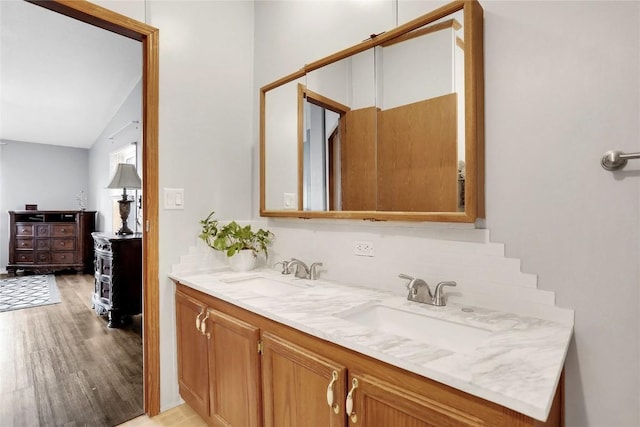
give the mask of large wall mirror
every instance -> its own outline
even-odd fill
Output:
[[[483,30],[481,6],[475,1],[462,1],[452,3],[385,33],[311,64],[261,89],[261,216],[316,218],[355,218],[375,220],[399,220],[471,222],[484,215]]]

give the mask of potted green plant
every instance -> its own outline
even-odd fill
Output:
[[[268,246],[275,236],[271,231],[260,229],[254,232],[250,225],[245,226],[241,226],[234,220],[222,226],[214,216],[215,212],[211,212],[208,217],[200,221],[201,227],[201,232],[199,236],[208,246],[216,250],[225,252],[229,258],[232,270],[237,271],[246,271],[255,267],[256,258],[258,254],[263,253],[268,257]]]

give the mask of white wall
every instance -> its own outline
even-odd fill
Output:
[[[76,210],[80,208],[76,197],[83,190],[87,193],[89,184],[87,163],[88,159],[88,150],[84,149],[14,141],[3,141],[7,144],[1,146],[2,154],[2,162],[0,180],[2,189],[0,205],[3,209],[0,213],[0,245],[4,248],[8,248],[9,231],[8,227],[9,217],[7,212],[11,210],[25,210],[25,204],[37,204],[39,210]],[[3,249],[0,264],[4,269],[8,261],[8,252]]]
[[[576,309],[575,339],[567,362],[566,422],[568,426],[636,426],[640,424],[639,362],[640,204],[640,163],[630,163],[626,172],[611,174],[598,166],[602,152],[615,148],[640,152],[639,105],[640,2],[520,2],[482,1],[485,12],[485,36],[487,220],[494,241],[505,242],[508,256],[522,259],[522,271],[539,274],[539,288],[557,292],[557,305]],[[304,64],[364,39],[368,34],[393,27],[396,20],[392,10],[377,10],[381,3],[349,2],[287,2],[285,11],[282,3],[256,2],[255,67],[256,88],[299,68]],[[370,225],[365,234],[358,227],[317,221],[269,220],[269,224],[280,232],[280,256],[295,255],[310,261],[328,259],[326,270],[348,274],[350,265],[357,262],[358,279],[379,283],[383,278],[368,275],[364,260],[340,259],[326,252],[335,236],[342,243],[365,236],[375,238],[385,248],[374,258],[398,272],[406,268],[420,269],[409,250],[432,243],[446,252],[446,242],[416,242],[410,228],[404,233],[384,225]],[[400,24],[443,3],[401,0],[398,19]],[[401,255],[389,253],[389,246],[400,248],[404,241],[410,261],[404,261]],[[455,239],[457,230],[434,229]],[[357,10],[371,5],[372,16]],[[253,200],[259,200],[257,184]],[[303,23],[305,38],[300,36]]]
[[[159,229],[160,319],[161,408],[166,409],[178,403],[175,330],[174,285],[167,275],[170,267],[193,243],[198,231],[198,222],[214,209],[221,218],[247,218],[251,216],[251,184],[254,150],[252,114],[253,108],[253,3],[244,1],[220,2],[149,1],[147,5],[147,22],[160,30],[160,81],[159,176],[160,192],[165,187],[185,189],[185,210],[163,210],[161,204]]]
[[[567,426],[639,426],[639,322],[640,196],[638,164],[631,162],[626,172],[610,174],[597,165],[603,152],[615,148],[640,152],[639,95],[640,10],[638,2],[481,2],[485,10],[485,42],[487,173],[487,221],[495,241],[506,242],[508,256],[523,258],[523,271],[539,273],[539,287],[556,292],[558,305],[576,309],[576,338],[567,363]],[[161,29],[161,75],[160,186],[186,187],[186,211],[161,211],[160,238],[161,302],[161,345],[162,405],[165,409],[178,401],[175,366],[173,286],[165,277],[168,269],[195,239],[198,220],[215,207],[223,219],[258,216],[258,187],[257,158],[258,88],[315,60],[395,25],[395,2],[260,2],[255,3],[254,65],[251,61],[253,14],[245,2],[148,2],[148,22]],[[323,259],[333,236],[339,235],[341,243],[362,235],[349,224],[315,221],[269,220],[281,230],[282,247],[307,259]],[[380,242],[415,241],[410,227],[404,232],[384,224],[369,224]],[[444,3],[401,0],[398,6],[400,23]],[[428,234],[442,237],[432,241],[426,236],[423,243],[447,250],[446,239],[458,239],[459,230],[435,226]],[[381,250],[376,259],[400,270],[408,266]],[[253,168],[253,210],[242,195],[250,189],[246,168]],[[349,259],[325,268],[348,271]],[[230,176],[239,177],[240,183],[230,184]],[[246,125],[253,111],[253,126]],[[249,85],[255,68],[254,88]]]
[[[96,230],[108,232],[112,231],[113,209],[113,197],[110,190],[106,188],[112,177],[112,173],[110,169],[109,154],[127,147],[134,143],[138,151],[137,160],[138,175],[142,177],[142,159],[141,155],[142,141],[142,89],[141,80],[133,89],[120,108],[94,143],[89,151],[89,170],[90,188],[88,204],[89,209],[97,210],[96,225]],[[128,226],[135,231],[134,222],[135,213],[132,205],[131,213],[128,219]],[[127,189],[127,194],[133,194],[133,190]],[[136,120],[138,124],[130,124]],[[130,125],[123,129],[126,124]],[[113,135],[113,139],[108,138]]]

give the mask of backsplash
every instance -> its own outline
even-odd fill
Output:
[[[489,230],[475,228],[469,224],[377,223],[314,220],[314,229],[309,229],[305,220],[269,219],[271,220],[246,222],[258,227],[267,228],[277,235],[269,251],[268,267],[276,262],[294,257],[307,263],[322,262],[320,278],[341,283],[389,291],[398,295],[406,295],[406,280],[398,278],[398,274],[403,273],[424,279],[432,286],[441,281],[455,280],[458,287],[445,289],[448,300],[453,303],[475,305],[569,324],[573,324],[573,310],[556,307],[554,292],[537,289],[537,275],[520,272],[520,259],[505,258],[503,244],[490,242]],[[226,256],[209,248],[196,237],[196,242],[187,255],[181,257],[180,263],[172,266],[172,273],[203,272],[227,265]],[[354,254],[353,243],[363,241],[373,243],[374,256],[358,256]]]

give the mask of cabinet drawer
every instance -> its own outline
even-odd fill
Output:
[[[59,238],[55,239],[52,239],[52,249],[55,251],[66,250],[68,251],[75,250],[75,239],[70,238],[64,239]]]
[[[75,236],[76,234],[75,224],[54,224],[53,227],[53,234],[52,232],[53,237],[66,237]]]
[[[107,257],[97,257],[96,260],[96,273],[102,275],[111,276],[111,258]]]
[[[15,256],[16,261],[18,264],[27,263],[33,263],[34,257],[34,253],[31,251],[16,251]]]
[[[49,237],[50,235],[50,228],[48,224],[41,224],[36,226],[36,230],[35,230],[37,238],[38,237]]]
[[[33,236],[33,225],[31,224],[17,224],[16,227],[16,236]]]
[[[33,249],[33,239],[31,238],[17,238],[16,240],[16,244],[15,248],[19,250],[29,250]]]
[[[36,252],[36,263],[41,264],[49,264],[51,259],[50,254],[49,252]]]
[[[35,249],[38,250],[46,251],[50,250],[50,240],[48,239],[36,239]]]
[[[52,263],[55,264],[69,264],[74,262],[74,252],[52,252],[51,255]]]

